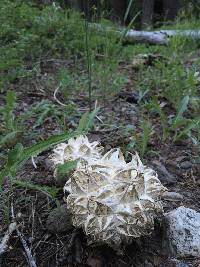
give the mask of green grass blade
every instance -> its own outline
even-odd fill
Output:
[[[131,6],[132,8],[133,0],[129,0],[128,6],[126,10],[126,12],[124,17],[124,21],[125,23],[127,19],[130,12]]]
[[[146,153],[149,140],[151,135],[152,129],[152,127],[150,121],[146,120],[143,120],[141,124],[142,134],[141,139],[140,143],[141,141],[140,147],[141,157],[143,158],[145,153]]]
[[[123,41],[127,33],[130,29],[137,17],[140,15],[141,11],[139,11],[133,18],[130,22],[128,26],[126,27],[121,36],[119,43],[121,44]]]
[[[198,118],[191,120],[190,123],[187,123],[186,127],[182,130],[176,138],[175,141],[180,139],[184,136],[188,135],[188,133],[192,130],[197,128],[200,123],[200,118]]]
[[[32,182],[28,182],[17,180],[12,180],[13,184],[15,184],[21,187],[26,188],[33,190],[36,190],[44,193],[48,195],[54,199],[55,199],[56,195],[59,190],[59,189],[55,187],[43,186],[31,183]]]
[[[13,111],[15,106],[16,100],[16,93],[13,91],[9,90],[7,93],[6,98],[6,104],[4,112],[4,118],[6,126],[6,130],[7,132],[10,131],[14,131],[14,116]]]

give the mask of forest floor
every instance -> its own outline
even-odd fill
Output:
[[[135,241],[125,249],[122,255],[116,254],[111,248],[105,247],[91,247],[86,245],[86,238],[81,231],[73,229],[69,232],[63,231],[61,221],[61,234],[59,229],[49,231],[46,225],[48,216],[57,206],[56,201],[44,193],[36,190],[14,186],[10,199],[12,199],[14,211],[18,218],[21,230],[32,251],[38,266],[138,266],[175,266],[173,262],[169,260],[160,238],[162,227],[157,221],[155,232],[149,237],[144,237]],[[169,191],[180,193],[184,198],[180,201],[164,201],[164,211],[167,212],[180,206],[183,206],[200,211],[200,165],[194,161],[199,152],[197,147],[193,146],[188,140],[182,140],[174,144],[169,140],[163,144],[159,144],[158,138],[162,135],[160,127],[160,122],[155,119],[153,123],[157,133],[148,141],[148,147],[157,153],[148,153],[148,160],[146,157],[146,164],[156,170],[162,183],[167,187]],[[107,149],[115,147],[120,147],[123,149],[130,143],[131,133],[125,134],[122,125],[127,124],[135,126],[135,131],[139,131],[140,112],[138,107],[134,89],[127,86],[114,99],[107,101],[105,106],[101,106],[98,116],[101,120],[96,119],[94,128],[89,133],[90,140],[98,140]],[[17,179],[39,185],[44,186],[56,186],[52,168],[50,168],[48,158],[52,151],[48,151],[35,158],[36,169],[32,164],[31,160],[27,162],[23,169],[18,172]],[[42,92],[33,86],[23,90],[21,86],[16,85],[15,89],[18,94],[18,101],[16,113],[26,112],[26,106],[42,100],[49,100],[55,102],[53,98],[53,92],[42,90]],[[8,250],[1,259],[3,266],[27,266],[27,262],[19,239],[16,235],[12,235],[10,239]],[[43,139],[59,131],[51,117],[47,117],[43,123],[38,128],[40,138]],[[72,99],[81,111],[88,109],[87,99],[80,95]],[[190,258],[182,260],[193,266],[199,266],[200,259],[195,259]],[[63,191],[60,187],[56,198],[62,206],[64,204],[63,197]],[[135,78],[136,74],[129,65],[129,71],[130,79]],[[6,231],[7,225],[1,225],[1,232]],[[9,186],[6,186],[5,180],[4,191],[9,190]],[[33,141],[27,138],[26,142],[29,144]],[[32,124],[32,121],[28,121],[27,125]],[[51,223],[55,224],[58,217]],[[69,122],[69,127],[73,127],[70,121]],[[27,88],[25,84],[23,88]],[[77,121],[73,123],[76,125]]]
[[[173,38],[166,47],[121,43],[111,32],[101,36],[92,30],[89,37],[92,66],[92,108],[99,107],[98,112],[88,136],[90,140],[98,140],[107,150],[120,146],[128,162],[130,153],[138,152],[144,164],[154,169],[158,174],[159,178],[169,191],[181,194],[181,199],[171,201],[163,200],[164,213],[182,206],[200,211],[200,78],[199,42],[177,37]],[[81,115],[89,110],[87,64],[85,57],[85,32],[84,23],[79,15],[55,7],[35,8],[33,4],[18,4],[4,0],[0,9],[0,29],[2,41],[0,45],[0,84],[1,96],[0,161],[2,170],[8,160],[7,156],[17,143],[21,143],[25,148],[51,137],[64,132],[72,132],[77,128]],[[55,181],[51,164],[49,158],[52,153],[52,148],[27,161],[18,171],[13,181],[8,174],[4,177],[0,195],[0,234],[2,239],[12,219],[11,210],[14,212],[18,227],[29,247],[38,267],[80,266],[97,267],[103,266],[168,267],[200,266],[200,258],[172,259],[162,237],[163,230],[162,219],[155,221],[155,229],[151,236],[136,239],[119,254],[107,246],[88,246],[86,237],[82,231],[73,228],[67,229],[67,217],[63,195],[63,186]],[[15,230],[10,237],[6,252],[0,255],[0,267],[23,267],[28,266],[27,260],[22,243]],[[8,95],[8,90],[16,93],[16,101],[9,106]],[[7,19],[8,2],[11,16]],[[49,192],[50,188],[55,193],[53,198]],[[59,84],[59,89],[55,98],[55,91]]]

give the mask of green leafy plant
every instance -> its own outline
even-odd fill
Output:
[[[190,96],[185,96],[181,101],[178,106],[175,115],[167,116],[166,112],[162,109],[157,97],[153,97],[153,98],[149,103],[145,104],[145,108],[147,109],[149,113],[155,113],[159,115],[160,121],[162,128],[163,135],[162,136],[162,141],[167,141],[165,140],[169,137],[173,137],[173,142],[175,142],[183,138],[188,137],[195,143],[197,144],[199,137],[199,121],[200,121],[199,117],[193,118],[185,118],[184,113],[189,111]]]
[[[162,128],[162,141],[165,141],[169,134],[169,128],[167,115],[165,113],[162,109],[159,102],[157,97],[153,97],[151,101],[145,105],[145,106],[149,112],[156,112],[159,116]]]
[[[176,115],[173,120],[172,120],[168,123],[170,123],[170,130],[175,130],[174,140],[178,139],[177,138],[177,132],[180,131],[180,127],[185,124],[187,124],[187,119],[183,118],[183,114],[186,110],[187,112],[189,100],[189,96],[185,96],[181,101],[177,109],[177,111]],[[179,135],[180,137],[180,134]]]
[[[22,133],[21,125],[20,125],[15,117],[14,113],[14,109],[16,104],[16,95],[14,91],[12,91],[8,90],[5,99],[6,102],[4,106],[0,108],[0,112],[2,116],[1,115],[2,121],[2,126],[0,138],[0,147],[8,146],[12,146],[18,140]]]
[[[60,135],[51,137],[44,141],[42,141],[30,147],[26,148],[24,148],[22,144],[17,144],[8,154],[6,163],[4,167],[0,172],[0,184],[2,184],[3,179],[5,176],[9,176],[14,177],[18,168],[30,158],[37,155],[42,152],[57,144],[66,140],[74,136],[75,136],[75,134],[71,135],[67,134],[64,134]]]
[[[138,151],[138,152],[142,159],[143,157],[144,159],[145,154],[148,153],[148,144],[151,137],[153,133],[153,128],[149,120],[147,120],[143,119],[140,124],[140,131],[138,132],[134,131],[136,130],[132,128],[134,127],[128,127],[128,129],[125,129],[129,136],[131,133],[131,140],[126,147],[126,156],[127,158],[130,151],[132,153],[133,150]]]
[[[141,125],[140,123],[141,132],[138,138],[138,147],[141,157],[143,158],[145,154],[147,151],[148,143],[150,138],[152,134],[152,126],[149,120],[142,120]]]
[[[92,126],[93,122],[94,119],[97,111],[96,110],[91,113],[87,112],[84,114],[80,120],[79,125],[77,129],[74,133],[66,133],[55,136],[50,136],[47,140],[41,141],[36,144],[26,148],[25,149],[21,143],[17,144],[13,149],[8,152],[6,163],[4,167],[0,172],[0,185],[1,185],[4,177],[7,176],[14,177],[18,169],[30,158],[37,155],[46,150],[57,144],[65,141],[71,138],[84,133],[87,133]]]
[[[16,100],[16,93],[13,91],[7,91],[6,99],[6,103],[5,107],[2,110],[3,115],[3,119],[5,123],[5,131],[8,132],[13,131],[15,128],[14,120],[14,116],[13,111],[15,106]]]
[[[88,132],[92,127],[94,123],[94,120],[96,116],[98,111],[99,111],[99,108],[96,109],[91,112],[87,111],[89,112],[84,113],[79,122],[79,124],[77,128],[77,131],[80,135],[84,130],[84,132]]]
[[[22,122],[26,122],[30,119],[34,119],[34,122],[32,126],[32,131],[35,130],[43,124],[45,120],[46,119],[50,118],[56,122],[59,126],[62,131],[65,130],[65,119],[69,119],[75,115],[79,115],[75,109],[76,105],[73,103],[66,104],[64,107],[56,105],[50,101],[48,100],[42,100],[42,101],[31,106],[30,107],[28,111],[24,114],[21,114],[20,119]]]
[[[46,194],[50,197],[54,199],[59,206],[59,204],[56,199],[56,195],[58,191],[57,187],[52,186],[50,187],[46,186],[42,186],[38,184],[35,184],[29,181],[22,181],[18,179],[15,179],[16,174],[20,167],[21,167],[25,164],[27,160],[49,149],[53,146],[59,143],[66,141],[70,138],[75,137],[81,134],[85,134],[90,130],[93,125],[94,119],[98,110],[94,110],[92,113],[88,112],[85,113],[80,120],[77,130],[71,133],[64,133],[56,136],[52,136],[45,140],[39,142],[29,147],[25,147],[20,143],[16,144],[14,148],[9,150],[7,154],[4,158],[5,163],[3,167],[0,171],[0,196],[3,202],[3,206],[4,218],[8,220],[9,216],[9,211],[8,207],[9,203],[9,197],[14,185],[32,190],[37,190]],[[69,162],[68,164],[64,165],[59,168],[60,176],[69,172],[75,168],[76,162]],[[9,186],[10,184],[9,194],[5,193],[2,189],[2,184],[5,177],[9,178]]]
[[[187,123],[185,123],[184,127],[177,135],[175,141],[185,137],[189,137],[195,145],[199,145],[200,139],[200,118],[194,118],[196,119],[188,120],[187,119]],[[196,134],[193,132],[196,131]]]

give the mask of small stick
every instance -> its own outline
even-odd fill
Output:
[[[30,267],[37,267],[36,263],[35,262],[31,253],[31,251],[28,246],[23,236],[19,230],[17,228],[16,230],[17,234],[20,239],[21,242],[24,248],[26,255],[26,257]]]
[[[60,88],[60,86],[58,86],[55,90],[53,96],[56,102],[60,105],[65,107],[69,107],[67,105],[63,103],[58,99],[56,95],[58,91]]]
[[[37,166],[34,160],[34,157],[32,155],[31,160],[33,165],[36,170],[37,168]]]
[[[16,230],[18,237],[19,237],[22,244],[25,252],[26,254],[27,261],[30,267],[37,267],[37,266],[31,253],[31,251],[28,246],[27,243],[22,234],[17,227]],[[15,219],[14,211],[13,207],[13,204],[11,204],[11,215],[14,222]]]
[[[96,110],[98,107],[98,101],[96,99],[95,104],[94,110]],[[96,114],[96,117],[103,125],[104,123],[101,118],[99,118]]]
[[[17,225],[16,222],[14,222],[10,224],[9,227],[4,236],[2,239],[1,243],[0,244],[0,255],[4,253],[5,252],[7,248],[7,244],[11,235],[14,230],[16,230]]]

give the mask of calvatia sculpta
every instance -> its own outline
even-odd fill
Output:
[[[103,148],[100,147],[98,142],[90,142],[86,136],[81,136],[71,139],[66,143],[59,144],[55,149],[52,157],[55,167],[71,160],[77,160],[77,167],[73,174],[67,181],[64,187],[65,197],[68,208],[72,214],[73,225],[78,228],[82,228],[86,234],[89,243],[105,243],[113,247],[120,246],[121,243],[128,243],[130,239],[150,234],[154,228],[154,218],[163,211],[160,199],[162,194],[166,189],[159,180],[155,171],[143,165],[137,153],[133,155],[131,161],[127,163],[120,149],[113,149],[103,155]]]

